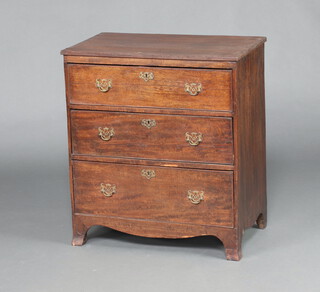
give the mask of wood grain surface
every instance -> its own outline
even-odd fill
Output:
[[[148,168],[141,166],[136,166],[73,161],[73,174],[75,213],[79,213],[150,220],[155,220],[180,223],[185,223],[233,227],[233,210],[232,206],[233,188],[233,173],[229,171],[216,171],[177,169],[166,167],[154,167]],[[193,204],[188,198],[188,190],[204,191],[204,200],[197,204]],[[117,192],[110,197],[105,197],[101,192],[100,187],[101,183],[115,185]],[[155,171],[155,177],[149,179],[141,175],[143,169],[149,169]]]
[[[253,226],[259,217],[259,228],[265,228],[267,221],[266,173],[266,139],[265,116],[265,99],[264,76],[264,46],[261,46],[239,62],[236,72],[237,83],[236,96],[238,110],[237,114],[239,122],[235,130],[235,134],[238,138],[237,148],[238,158],[238,162],[239,200],[239,213],[240,219],[239,223],[244,229]]]
[[[136,114],[109,112],[77,111],[71,111],[72,143],[72,154],[136,158],[182,161],[201,162],[223,164],[233,164],[233,157],[232,118],[209,118],[193,116],[165,115]],[[186,141],[185,132],[194,132],[202,134],[202,141],[196,146],[191,145]],[[114,135],[109,141],[105,141],[100,138],[98,128],[100,127],[107,127],[114,130]],[[142,120],[147,120],[150,119],[155,121],[156,125],[150,129],[142,125]]]
[[[124,106],[169,108],[228,111],[232,111],[231,88],[231,70],[218,70],[167,68],[146,67],[114,66],[75,65],[70,64],[68,69],[69,91],[71,104],[82,104],[101,105]],[[192,96],[185,91],[185,83],[201,83],[202,87],[202,91],[196,96]],[[112,79],[112,88],[107,92],[101,92],[96,86],[96,79]],[[151,72],[155,75],[153,80],[145,81],[139,77],[141,72]]]
[[[61,51],[61,54],[66,55],[96,56],[130,58],[149,58],[187,60],[220,61],[237,61],[254,49],[266,41],[266,37],[242,36],[219,36],[197,35],[151,34],[106,33],[101,33],[85,41]]]
[[[109,57],[87,56],[83,56],[79,55],[75,56],[69,55],[64,55],[64,63],[82,64],[111,65],[118,65],[141,66],[163,67],[184,68],[219,69],[232,69],[236,67],[237,62],[227,61],[206,61],[188,60],[156,59],[134,58],[125,58]]]

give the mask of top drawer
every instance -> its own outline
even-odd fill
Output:
[[[70,64],[68,67],[68,91],[71,104],[98,105],[140,107],[146,107],[184,109],[223,111],[232,111],[231,90],[231,70],[213,70],[147,67],[92,65],[82,65]]]

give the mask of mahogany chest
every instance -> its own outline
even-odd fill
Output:
[[[260,229],[266,226],[266,163],[265,140],[264,55],[265,37],[212,36],[102,33],[62,51],[64,58],[67,104],[69,144],[70,178],[73,226],[73,245],[81,245],[85,243],[87,230],[94,225],[100,225],[139,236],[167,238],[182,238],[209,235],[218,237],[224,245],[227,259],[238,261],[241,257],[241,241],[244,230],[256,224]]]

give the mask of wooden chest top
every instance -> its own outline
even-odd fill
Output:
[[[80,43],[61,51],[61,54],[73,56],[86,56],[140,58],[162,59],[183,60],[210,61],[237,61],[246,55],[266,41],[266,37],[245,36],[247,37],[235,36],[217,36],[195,35],[139,34],[117,33],[101,33],[93,37]]]

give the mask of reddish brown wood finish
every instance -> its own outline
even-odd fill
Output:
[[[163,67],[186,68],[219,69],[231,69],[236,67],[236,62],[216,61],[210,61],[188,60],[172,60],[160,59],[130,58],[130,66],[156,66]],[[64,59],[66,63],[71,64],[89,64],[112,65],[128,65],[128,58],[105,57],[85,56],[79,56],[65,55]]]
[[[266,209],[267,205],[266,198],[266,142],[265,123],[264,68],[264,46],[260,46],[239,62],[237,70],[235,72],[237,81],[236,95],[237,93],[238,123],[237,131],[238,140],[238,153],[239,165],[238,169],[239,193],[239,216],[240,220],[239,224],[244,228],[252,227],[259,218],[258,226],[261,228],[265,227],[267,220],[267,214]]]
[[[262,37],[184,36],[169,35],[115,34],[101,34],[62,52],[65,56],[66,89],[68,113],[69,145],[71,193],[73,212],[73,245],[82,245],[86,239],[87,230],[94,225],[101,225],[139,236],[171,238],[178,238],[208,235],[216,236],[223,242],[227,259],[238,261],[241,257],[241,243],[244,230],[257,223],[258,228],[264,228],[266,224],[266,177],[265,138],[264,77],[264,43],[266,39]],[[97,149],[96,142],[89,143],[84,133],[90,133],[90,127],[106,115],[116,115],[122,122],[122,116],[138,117],[143,115],[150,117],[167,117],[171,120],[178,119],[181,124],[177,128],[190,124],[195,118],[202,129],[211,129],[210,135],[217,131],[216,124],[212,124],[212,120],[232,121],[233,152],[229,152],[234,154],[233,164],[221,164],[213,163],[220,155],[213,154],[207,159],[201,159],[202,153],[193,154],[199,161],[177,160],[180,153],[167,159],[159,159],[169,151],[164,148],[146,158],[147,150],[140,150],[140,157],[116,156],[104,156],[105,149]],[[128,88],[130,104],[125,102],[127,94],[124,90],[117,97],[121,102],[114,99],[112,103],[99,100],[96,95],[89,90],[82,97],[82,103],[75,104],[71,102],[74,94],[81,96],[80,88],[75,90],[70,78],[70,68],[76,64],[78,66],[97,65],[103,73],[110,65],[126,69],[141,70],[140,66],[151,67],[162,72],[169,72],[174,78],[171,98],[176,98],[173,102],[156,87],[146,88],[148,82],[144,83],[143,91],[148,92],[142,99]],[[201,72],[213,93],[220,85],[210,83],[210,78],[221,72],[229,72],[228,83],[229,98],[218,96],[214,99],[209,99],[209,95],[205,96],[209,102],[204,104],[200,94],[185,107],[183,95],[176,94],[177,84],[185,84],[181,80],[185,72]],[[210,190],[210,201],[205,205],[203,201],[198,205],[189,208],[185,201],[178,206],[183,185],[191,182],[195,184],[200,182]],[[120,192],[122,201],[114,195],[110,198],[96,198],[99,188],[92,190],[98,183],[98,179],[105,179],[108,175],[126,188]],[[133,169],[145,169],[157,169],[157,180],[143,181],[135,178]],[[81,144],[94,151],[90,154],[71,153]],[[76,73],[73,80],[80,80],[86,89],[93,84]],[[71,125],[72,115],[80,109],[77,126]],[[118,200],[110,210],[104,203],[109,199]],[[129,144],[124,137],[119,148],[128,149]],[[130,209],[130,205],[148,207],[140,211]],[[91,111],[94,118],[90,123],[85,111]],[[219,204],[215,205],[212,198],[219,197]],[[208,208],[206,212],[198,211],[197,207]],[[169,141],[173,137],[162,129]],[[177,195],[173,197],[168,195],[167,189]],[[135,135],[138,127],[130,125]],[[176,182],[170,174],[175,174],[179,178]],[[139,90],[140,85],[135,82],[135,87]],[[216,141],[211,140],[213,149]],[[79,128],[82,135],[77,137]],[[130,132],[127,137],[135,136]],[[164,204],[160,197],[166,199]],[[174,75],[170,72],[181,72]],[[129,86],[132,80],[124,86]]]
[[[109,163],[114,163],[135,165],[158,166],[180,168],[200,169],[223,170],[233,170],[235,169],[234,165],[224,164],[217,164],[201,162],[178,161],[174,160],[160,160],[158,159],[154,160],[142,158],[115,157],[103,156],[79,155],[72,155],[72,159],[82,161],[102,162]]]
[[[231,70],[210,70],[166,68],[144,67],[118,66],[69,65],[69,74],[70,100],[71,104],[107,105],[112,106],[148,107],[190,109],[207,110],[232,111],[231,94]],[[201,83],[203,89],[198,95],[194,96],[185,91],[185,83]],[[101,92],[96,86],[96,79],[112,79],[112,88],[107,92]],[[139,77],[141,72],[151,72],[155,75],[153,80],[145,81]]]
[[[80,56],[128,58],[139,58],[177,60],[224,61],[237,61],[262,44],[266,41],[266,37],[258,37],[248,36],[244,37],[238,36],[221,36],[191,35],[143,34],[111,33],[101,33],[88,40],[66,49],[61,52],[63,55]]]
[[[186,238],[210,235],[217,237],[223,244],[225,249],[227,260],[240,260],[241,255],[239,250],[236,249],[238,240],[236,232],[236,229],[230,228],[211,226],[204,225],[186,224],[157,221],[132,219],[113,217],[98,216],[79,214],[74,214],[73,219],[73,238],[72,245],[77,246],[83,245],[87,239],[87,232],[90,227],[97,225],[107,226],[108,227],[123,232],[135,235],[156,238]]]
[[[71,111],[72,140],[72,150],[73,154],[135,158],[170,160],[213,163],[222,164],[233,164],[233,153],[232,120],[229,118],[211,118],[188,116],[164,115],[130,114],[107,112],[77,111]],[[202,140],[199,145],[193,146],[188,143],[185,136],[187,132],[189,133],[194,132],[202,134]],[[105,141],[100,138],[98,128],[103,127],[113,128],[115,134],[109,141]],[[151,120],[155,121],[156,125],[149,129],[141,124],[142,120]]]
[[[165,167],[149,167],[99,163],[83,162],[73,162],[75,202],[75,213],[88,214],[136,219],[145,219],[169,222],[233,227],[233,210],[232,206],[233,194],[233,174],[229,171],[216,171],[181,169]],[[198,204],[193,204],[188,198],[188,190],[204,191],[204,199]],[[101,183],[115,185],[117,192],[110,197],[104,196],[100,189]],[[143,170],[153,170],[156,176],[149,179],[141,175]]]
[[[114,111],[118,112],[137,113],[159,114],[180,115],[193,115],[197,116],[228,117],[234,117],[234,112],[219,111],[201,110],[194,109],[190,109],[166,108],[159,108],[153,107],[155,108],[146,107],[119,106],[101,105],[89,105],[73,104],[69,104],[70,109],[90,110],[97,111]]]

